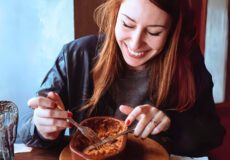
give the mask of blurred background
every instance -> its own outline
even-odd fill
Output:
[[[34,96],[41,83],[42,80],[49,69],[53,64],[56,57],[64,44],[79,37],[90,34],[97,34],[97,27],[93,20],[93,10],[104,0],[25,0],[21,1],[15,0],[0,0],[0,100],[11,100],[19,107],[20,113],[20,117],[26,113],[28,99]],[[214,86],[213,94],[218,108],[224,108],[224,114],[230,113],[230,68],[229,43],[228,39],[229,35],[229,5],[228,0],[189,0],[190,4],[194,11],[196,16],[196,24],[198,28],[197,40],[203,52],[205,59],[206,66],[213,76]],[[228,118],[228,122],[222,122],[230,124]],[[222,109],[219,113],[222,113]],[[19,118],[19,124],[21,124]]]
[[[55,59],[64,44],[74,39],[73,5],[73,1],[69,0],[22,0],[24,1],[12,0],[7,1],[3,0],[0,0],[0,100],[12,100],[19,108],[20,118],[26,111],[28,99],[35,95],[36,90],[39,88],[41,82],[49,68],[53,65]]]

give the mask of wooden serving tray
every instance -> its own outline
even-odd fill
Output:
[[[128,137],[127,143],[125,149],[119,157],[119,160],[128,160],[126,159],[135,160],[154,160],[152,159],[161,160],[169,160],[169,155],[165,149],[158,143],[155,141],[151,139],[147,138],[143,140],[134,136],[133,134],[129,134]],[[59,157],[59,160],[71,160],[71,152],[68,145],[62,151]]]

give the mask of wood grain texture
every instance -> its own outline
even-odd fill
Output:
[[[92,34],[97,34],[98,32],[98,28],[93,18],[93,13],[96,7],[100,5],[101,4],[103,0],[74,0],[74,22],[75,34],[75,38],[78,38],[85,35]]]
[[[226,83],[225,98],[225,102],[230,102],[230,39],[229,41],[230,33],[230,1],[228,4],[228,44],[227,42],[228,46],[227,59],[227,64],[226,79]]]
[[[200,0],[198,1],[190,0],[190,6],[192,9],[195,15],[195,23],[197,30],[197,36],[196,38],[198,43],[199,43],[202,53],[204,54],[205,48],[205,42],[206,26],[207,10],[207,0]]]
[[[148,138],[144,140],[143,140],[134,136],[135,135],[129,134],[127,144],[125,149],[121,155],[120,154],[118,160],[155,160],[153,159],[160,160],[169,160],[169,156],[166,150],[158,143]],[[68,146],[66,146],[63,150],[60,155],[59,160],[71,160],[71,154],[70,150]]]

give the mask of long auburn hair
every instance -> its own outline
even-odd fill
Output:
[[[161,54],[151,60],[147,63],[150,67],[149,78],[149,97],[156,107],[159,107],[166,102],[169,98],[173,105],[172,108],[179,111],[183,111],[191,107],[195,101],[195,85],[192,66],[190,58],[191,54],[191,48],[194,42],[194,31],[193,24],[187,22],[185,18],[187,16],[191,17],[187,0],[149,0],[170,15],[173,23],[165,46]],[[99,33],[105,34],[105,39],[102,46],[96,63],[92,71],[93,76],[94,88],[93,95],[84,106],[82,106],[80,110],[88,109],[89,113],[91,113],[101,98],[108,90],[119,75],[124,69],[122,64],[123,60],[120,54],[120,50],[115,38],[115,27],[118,13],[121,3],[125,0],[108,0],[98,7],[95,11],[94,17],[96,22],[99,27]],[[173,91],[173,98],[169,93]]]

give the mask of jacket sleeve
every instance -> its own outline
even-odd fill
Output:
[[[59,94],[65,106],[65,109],[70,111],[74,113],[75,120],[80,121],[84,117],[83,113],[78,115],[74,111],[78,109],[77,107],[81,106],[87,100],[87,96],[91,94],[92,88],[92,82],[90,74],[93,60],[98,53],[96,49],[98,42],[98,36],[94,35],[90,35],[78,39],[71,42],[65,45],[57,58],[53,67],[49,71],[45,77],[39,90],[38,93],[41,91],[54,91]],[[35,147],[50,147],[59,144],[64,136],[64,132],[54,141],[48,141],[42,138],[37,131],[32,119],[33,115],[33,110],[31,109],[26,113],[22,119],[23,126],[19,130],[19,135],[25,144]]]
[[[195,76],[196,90],[196,101],[194,105],[188,111],[177,113],[179,112],[169,114],[172,120],[171,131],[173,143],[172,152],[175,154],[189,156],[200,156],[207,155],[210,150],[222,144],[223,138],[224,138],[225,130],[221,124],[218,116],[216,110],[212,92],[213,84],[211,75],[206,68],[201,54],[197,54],[194,60],[195,64],[194,72]]]
[[[56,140],[50,141],[52,140],[47,140],[41,137],[37,131],[32,119],[33,111],[29,111],[31,112],[26,112],[28,113],[24,116],[23,117],[22,122],[23,120],[23,126],[20,127],[19,132],[20,140],[21,138],[22,142],[29,146],[33,147],[44,148],[48,148],[53,146],[57,146],[61,141],[60,141],[64,136],[64,131]],[[31,108],[30,110],[32,110]]]
[[[21,120],[23,125],[19,127],[18,134],[20,138],[26,145],[34,147],[47,148],[56,145],[61,142],[61,140],[64,136],[64,130],[56,140],[47,140],[43,138],[39,135],[33,122],[33,110],[28,107],[27,111],[24,115]],[[63,95],[65,95],[66,89],[66,78],[65,80],[66,75],[65,62],[64,55],[66,51],[66,46],[64,46],[57,59],[56,60],[54,65],[47,74],[41,85],[40,90],[50,91],[54,91],[56,92],[62,97],[63,101],[67,101]]]
[[[194,108],[182,113],[175,113],[172,123],[172,138],[173,140],[172,153],[180,155],[189,156],[201,156],[206,155],[212,149],[218,146],[222,143],[225,131],[220,122],[215,110],[215,105],[212,98],[212,91],[210,87],[201,95],[194,106]]]

